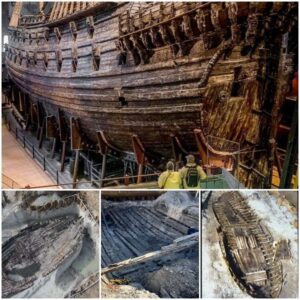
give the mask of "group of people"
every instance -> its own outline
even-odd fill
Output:
[[[173,161],[169,161],[166,166],[166,170],[159,176],[158,180],[158,184],[161,189],[195,189],[200,188],[200,180],[206,179],[206,174],[201,166],[197,165],[195,161],[195,157],[192,155],[188,155],[186,158],[187,164],[179,170],[175,172],[175,165]]]

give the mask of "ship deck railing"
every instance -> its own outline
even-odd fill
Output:
[[[206,179],[200,180],[200,188],[203,189],[239,189],[244,188],[244,185],[238,181],[238,179],[233,176],[229,171],[220,168],[218,174],[208,176]]]
[[[60,184],[64,182],[60,173],[58,169],[53,164],[50,160],[36,144],[28,137],[24,133],[20,126],[18,126],[16,122],[6,114],[3,114],[3,120],[4,124],[7,124],[8,130],[14,135],[16,140],[38,164],[42,167],[44,171],[48,172],[51,178],[53,178],[56,186],[60,186]],[[28,186],[22,188],[28,188]]]

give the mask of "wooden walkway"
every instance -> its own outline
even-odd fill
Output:
[[[49,185],[56,184],[30,156],[26,151],[15,139],[8,130],[4,124],[2,127],[2,174],[8,177],[17,182],[20,187],[32,186],[32,187],[36,186]],[[7,189],[12,188],[2,182],[2,187]],[[54,190],[57,187],[53,187]]]

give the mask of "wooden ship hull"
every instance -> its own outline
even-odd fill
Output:
[[[153,195],[146,192],[141,196],[137,197],[143,191],[129,194],[125,193],[123,202],[119,194],[105,191],[102,198],[101,223],[101,280],[111,285],[114,279],[119,280],[125,279],[129,285],[132,283],[141,283],[147,291],[148,290],[146,282],[149,274],[154,274],[164,266],[170,268],[184,258],[192,261],[193,267],[188,271],[197,276],[195,287],[194,285],[185,298],[196,298],[199,296],[198,285],[198,256],[199,234],[198,230],[199,226],[199,215],[192,214],[185,209],[180,217],[179,214],[176,219],[169,215],[168,211],[172,205],[168,206],[168,201],[159,203],[153,199]],[[173,288],[168,298],[179,298],[179,291]],[[183,294],[184,289],[180,280],[176,283]],[[169,291],[168,286],[163,294],[165,298]],[[169,275],[164,273],[167,283]],[[196,232],[193,233],[189,230],[197,228]],[[161,296],[160,292],[149,289]],[[147,200],[147,204],[143,203],[143,205],[141,200]],[[159,287],[162,283],[158,280]],[[183,265],[181,269],[186,269]]]
[[[2,298],[18,297],[22,298],[43,297],[62,297],[73,298],[91,292],[98,294],[99,271],[98,248],[99,224],[97,200],[93,201],[81,193],[43,191],[43,192],[32,191],[23,193],[19,202],[14,203],[14,208],[18,207],[17,211],[13,210],[7,199],[3,198],[3,226],[6,231],[6,236],[3,241],[2,250]],[[88,262],[92,261],[96,265],[86,273],[83,268],[77,271],[75,266],[81,259],[82,253],[86,253],[86,249],[92,246],[89,242],[93,242],[92,250]],[[69,270],[72,274],[71,279],[59,293],[52,294],[53,284],[64,280]],[[17,214],[17,224],[12,221]],[[22,220],[30,220],[28,224],[23,223]],[[38,293],[42,290],[44,295]],[[93,269],[96,273],[91,274]],[[87,245],[87,236],[89,241]]]
[[[256,186],[262,181],[269,185],[273,162],[276,132],[282,100],[289,87],[294,64],[292,56],[296,50],[291,50],[291,40],[297,32],[297,4],[276,2],[272,3],[182,3],[178,2],[128,3],[75,2],[65,3],[56,2],[47,11],[47,5],[37,16],[21,16],[21,8],[16,5],[10,23],[10,39],[6,63],[9,75],[14,83],[10,97],[15,109],[23,116],[26,127],[35,124],[41,134],[65,142],[70,142],[73,150],[92,149],[104,154],[110,149],[135,152],[138,164],[150,163],[155,164],[173,157],[178,161],[183,154],[196,153],[204,163],[233,169],[233,165],[240,167],[237,176],[247,186]],[[240,150],[248,149],[238,160],[231,157],[237,154],[220,139],[212,146],[205,141],[206,136],[215,136],[237,143]],[[206,156],[208,147],[212,161]],[[199,129],[204,137],[204,143],[199,134]]]
[[[235,280],[242,290],[256,298],[274,298],[279,297],[283,282],[283,275],[281,263],[275,254],[276,250],[273,246],[273,238],[265,226],[263,226],[238,192],[229,192],[222,195],[218,200],[213,203],[213,209],[216,217],[220,225],[219,232],[221,249],[230,271]]]
[[[49,278],[61,267],[63,270],[65,264],[67,265],[78,253],[81,248],[84,235],[84,228],[80,217],[72,216],[66,216],[49,221],[37,223],[28,226],[23,229],[16,235],[7,240],[2,246],[2,297],[5,298],[11,297],[25,290],[38,288],[44,282],[49,281]]]

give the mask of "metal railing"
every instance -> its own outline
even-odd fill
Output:
[[[73,185],[73,182],[69,181],[61,174],[59,169],[55,167],[53,161],[44,154],[40,148],[36,145],[24,134],[22,129],[18,128],[6,115],[3,115],[4,123],[6,123],[9,131],[14,135],[17,141],[23,148],[27,150],[33,159],[42,167],[44,171],[47,171],[50,177],[54,179],[56,183],[54,184],[39,186],[33,186],[19,187],[22,188],[48,188],[55,187],[59,186],[63,188],[67,188]],[[157,180],[158,175],[160,174],[156,173],[150,168],[145,167],[145,174],[141,175],[134,175],[112,174],[108,174],[105,178],[101,179],[100,177],[101,169],[102,165],[98,163],[96,165],[91,159],[90,161],[84,153],[80,153],[80,157],[84,160],[84,174],[91,180],[85,180],[75,183],[78,184],[88,184],[98,186],[100,182],[104,182],[117,181],[124,183],[129,180],[134,183],[139,176],[143,178],[147,181],[151,179],[152,180]]]
[[[200,180],[200,188],[203,189],[238,189],[245,188],[243,184],[238,181],[229,171],[220,168],[217,173],[216,175],[212,175],[203,180]]]
[[[22,186],[15,181],[9,177],[5,175],[2,172],[2,188],[18,189],[23,188]]]
[[[42,167],[44,171],[47,171],[52,178],[55,179],[56,185],[59,186],[61,182],[61,176],[58,169],[54,167],[52,162],[45,156],[39,148],[39,147],[35,145],[31,142],[29,138],[25,136],[21,129],[18,129],[18,127],[12,125],[12,123],[8,120],[6,120],[7,125],[10,132],[14,134],[16,140],[23,148],[27,150],[33,159],[38,162],[38,164]]]

